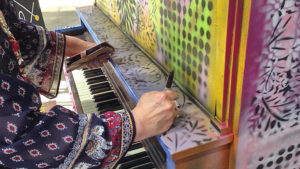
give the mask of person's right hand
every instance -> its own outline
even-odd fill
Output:
[[[175,101],[177,97],[177,92],[170,90],[166,90],[161,92],[155,91],[149,92],[142,95],[137,105],[132,111],[133,116],[135,121],[136,129],[136,136],[134,141],[138,141],[157,135],[161,134],[169,129],[178,113],[176,108]]]

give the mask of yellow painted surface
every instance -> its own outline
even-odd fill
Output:
[[[149,5],[147,6],[139,6],[138,10],[140,11],[140,15],[138,15],[140,21],[141,20],[144,22],[140,22],[139,27],[139,31],[132,31],[132,36],[136,41],[137,43],[141,45],[146,52],[151,56],[155,56],[156,55],[157,47],[157,43],[154,25],[152,21],[150,14],[149,16],[150,11],[150,7]]]
[[[95,1],[96,5],[100,8],[101,8],[103,12],[110,16],[114,21],[116,24],[120,25],[121,22],[118,13],[117,5],[115,0],[104,0],[98,1],[99,0]]]
[[[211,75],[208,80],[208,90],[209,94],[207,100],[207,106],[214,109],[216,103],[216,113],[217,118],[221,121],[222,115],[223,98],[224,82],[225,57],[226,43],[227,34],[228,10],[229,0],[223,1],[216,0],[215,3],[217,4],[216,9],[217,12],[212,12],[212,19],[217,21],[213,23],[212,30],[212,35],[214,35],[211,40],[213,45],[211,56],[211,61],[212,63],[210,67],[209,71]]]
[[[200,1],[182,1],[170,0],[170,5],[166,5],[166,1],[158,0],[137,0],[129,2],[134,4],[135,9],[130,12],[134,12],[131,16],[132,26],[126,31],[146,52],[160,63],[168,71],[175,70],[175,79],[206,107],[211,114],[216,114],[218,120],[223,122],[222,115],[223,101],[224,84],[225,56],[227,34],[228,18],[228,12],[229,0],[215,0],[205,1],[205,8]],[[101,8],[107,14],[112,18],[117,25],[121,25],[121,20],[117,0],[96,0],[97,6]],[[204,48],[199,46],[200,38],[203,43]],[[209,63],[205,63],[205,56],[209,57]],[[208,43],[210,50],[208,53],[205,48]],[[207,8],[209,3],[212,4],[212,10]],[[199,53],[203,53],[203,58],[200,60]],[[187,69],[183,70],[183,65],[190,70],[188,74]],[[201,35],[200,28],[204,30],[204,35]],[[207,32],[210,32],[210,38],[207,38]],[[179,5],[180,3],[181,13],[178,12]],[[208,22],[208,18],[211,19],[211,26]],[[199,72],[199,65],[203,67]],[[189,41],[188,35],[193,38]],[[185,9],[186,13],[182,13],[183,9]],[[198,41],[194,44],[194,38]],[[197,50],[195,55],[193,49]],[[191,57],[189,62],[187,57]],[[187,24],[183,24],[184,20]],[[202,83],[198,83],[201,79]],[[180,17],[181,22],[178,21]],[[161,51],[165,51],[163,54]]]
[[[231,147],[230,160],[230,169],[234,169],[235,167],[235,162],[237,149],[238,135],[239,123],[239,119],[241,108],[241,99],[242,95],[243,79],[244,71],[246,55],[247,40],[249,27],[249,21],[250,17],[251,5],[252,0],[245,0],[243,6],[242,30],[241,34],[241,38],[239,52],[238,62],[237,81],[236,89],[235,102],[234,110],[233,125],[233,129],[234,139]]]

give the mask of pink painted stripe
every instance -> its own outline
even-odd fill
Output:
[[[225,59],[224,78],[223,98],[222,117],[221,122],[224,123],[226,119],[226,115],[227,99],[228,92],[229,88],[228,89],[229,83],[230,63],[230,59],[232,46],[233,32],[234,25],[234,21],[235,17],[234,18],[235,12],[235,6],[236,0],[231,0],[229,1],[228,16],[227,35],[226,44]]]
[[[237,8],[236,21],[235,37],[234,41],[233,60],[232,74],[231,83],[231,90],[232,88],[230,95],[229,112],[229,116],[228,123],[230,127],[232,127],[234,111],[235,101],[235,99],[237,79],[238,60],[240,43],[241,35],[241,30],[243,11],[243,0],[238,0]]]

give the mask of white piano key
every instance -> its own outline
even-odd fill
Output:
[[[93,100],[93,95],[91,95],[89,88],[89,86],[86,81],[86,78],[85,78],[82,70],[75,70],[71,73],[73,74],[74,82],[75,82],[79,97],[79,98],[81,102],[82,108],[84,113],[97,113],[98,111],[96,105]]]

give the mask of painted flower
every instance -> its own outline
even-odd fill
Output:
[[[62,123],[58,123],[55,125],[58,130],[62,130],[66,129],[66,126]]]
[[[40,151],[36,149],[33,149],[28,151],[31,156],[36,157],[41,155]]]
[[[73,142],[73,137],[71,136],[66,136],[63,138],[66,143],[70,143]]]
[[[10,87],[10,84],[8,82],[4,81],[2,81],[1,86],[2,89],[8,91],[9,91]]]
[[[5,154],[11,154],[17,152],[15,149],[11,148],[6,148],[2,149],[2,152]]]
[[[19,87],[18,92],[19,95],[23,97],[24,97],[26,92],[24,88],[23,87]]]
[[[44,130],[40,132],[41,137],[47,137],[51,135],[49,131],[48,130]]]
[[[48,149],[54,151],[52,150],[57,150],[59,148],[56,143],[50,143],[46,145],[48,148]]]
[[[8,122],[7,123],[7,130],[11,133],[17,134],[17,131],[18,129],[16,125],[12,123]]]
[[[20,112],[22,110],[20,105],[17,103],[13,103],[13,109],[18,112]]]
[[[38,163],[36,166],[39,168],[44,168],[49,166],[49,164],[42,162],[44,163]]]
[[[26,146],[28,146],[34,144],[36,142],[32,139],[31,139],[29,140],[28,140],[22,143]]]
[[[15,162],[19,162],[24,161],[22,157],[19,155],[15,155],[17,156],[14,156],[10,159]]]
[[[63,155],[59,155],[53,158],[57,161],[58,161],[66,157]]]

